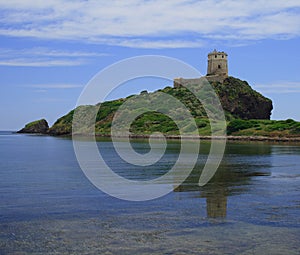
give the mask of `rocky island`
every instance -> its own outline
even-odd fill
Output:
[[[221,104],[225,114],[227,125],[227,134],[230,139],[264,140],[266,136],[273,140],[279,138],[286,138],[296,140],[300,137],[300,123],[291,119],[279,121],[270,120],[271,113],[273,108],[272,101],[253,89],[247,82],[228,75],[227,54],[224,52],[217,52],[216,50],[208,54],[208,67],[207,74],[204,78],[210,83],[219,98]],[[94,106],[79,106],[83,112],[94,107],[100,108],[97,113],[95,126],[89,128],[95,128],[95,134],[99,136],[110,136],[112,121],[119,107],[127,100],[133,96],[140,97],[155,98],[158,93],[163,92],[179,100],[189,111],[195,120],[198,130],[193,129],[187,124],[185,128],[184,115],[181,123],[186,133],[206,137],[211,136],[211,129],[210,122],[204,108],[201,104],[185,85],[199,86],[201,78],[189,79],[178,78],[174,80],[174,87],[169,86],[154,92],[141,91],[140,95],[133,95],[128,97],[106,102],[102,102]],[[172,119],[158,112],[150,112],[141,115],[135,119],[131,125],[130,131],[133,136],[142,137],[152,134],[154,132],[161,132],[167,137],[174,137],[178,136],[178,128]],[[52,127],[48,128],[48,123],[44,119],[27,124],[19,133],[40,133],[58,136],[60,135],[72,135],[72,122],[75,109],[57,120]],[[168,107],[172,108],[167,102],[163,102]],[[181,109],[174,109],[179,112]]]
[[[34,121],[29,123],[25,125],[25,127],[18,131],[16,132],[19,133],[32,133],[32,134],[36,133],[43,134],[47,134],[49,130],[49,126],[47,121],[45,119],[41,119],[41,120]]]

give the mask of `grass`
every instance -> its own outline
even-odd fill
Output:
[[[184,87],[170,88],[172,87],[166,87],[155,92],[150,93],[143,91],[138,95],[132,95],[128,97],[102,103],[95,106],[81,106],[76,109],[80,120],[84,123],[93,123],[89,117],[89,111],[95,112],[96,116],[96,124],[92,126],[88,124],[79,132],[84,133],[94,128],[97,135],[109,135],[111,132],[112,121],[119,108],[126,102],[127,108],[124,113],[119,122],[120,127],[125,125],[126,121],[132,113],[136,113],[136,117],[131,124],[130,128],[130,132],[134,134],[148,135],[155,132],[159,132],[169,135],[179,135],[179,127],[183,134],[197,134],[205,136],[211,135],[211,126],[205,110],[201,103],[194,94]],[[219,97],[222,104],[227,122],[227,134],[235,136],[268,136],[291,137],[300,136],[300,123],[291,119],[278,121],[272,120],[268,120],[272,105],[272,101],[250,88],[247,82],[232,77],[228,77],[223,84],[219,83],[211,83]],[[71,134],[74,109],[64,116],[58,119],[50,129],[50,133],[56,135],[67,134]],[[206,89],[196,84],[192,84],[196,92],[198,91],[203,100],[209,100],[206,102],[206,110],[217,119],[217,114],[214,113],[214,106],[216,102],[212,102],[211,91]],[[256,116],[261,109],[254,109],[253,106],[259,104],[266,107],[265,112],[267,113],[263,119],[259,119],[262,115]],[[187,112],[191,114],[196,124],[195,128],[187,118]],[[176,116],[176,123],[172,118],[167,116]],[[216,129],[214,132],[219,131],[218,125],[214,125]],[[168,94],[167,98],[161,95]],[[153,107],[157,110],[153,112]],[[27,125],[33,125],[33,122]]]
[[[261,136],[282,137],[293,137],[300,136],[300,123],[292,119],[282,120],[246,120],[236,119],[229,122],[227,128],[227,135],[242,136],[240,135],[247,136]]]

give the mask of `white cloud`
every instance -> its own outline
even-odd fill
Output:
[[[300,93],[300,82],[284,81],[277,81],[277,82],[266,84],[259,84],[255,86],[255,88],[265,93]]]
[[[47,98],[39,97],[41,98],[37,98],[33,99],[33,102],[36,103],[61,103],[70,102],[70,99],[62,98]]]
[[[53,49],[42,47],[35,47],[37,48],[23,49],[16,51],[14,49],[14,53],[25,55],[49,56],[52,57],[92,57],[107,56],[110,54],[104,53],[91,52],[81,51],[70,51],[64,50],[66,51]],[[10,48],[8,51],[10,54],[12,51]],[[1,48],[0,50],[0,56],[1,54]],[[5,53],[5,48],[4,51]]]
[[[278,39],[296,37],[300,35],[300,0],[275,0],[271,1],[259,0],[254,1],[248,0],[239,1],[229,0],[211,0],[193,1],[181,0],[165,1],[151,0],[145,1],[139,0],[117,1],[98,1],[94,0],[86,1],[77,0],[73,1],[13,0],[0,2],[0,20],[4,25],[0,31],[0,35],[36,37],[36,38],[85,40],[92,42],[133,47],[165,48],[174,47],[193,47],[202,46],[203,42],[211,38],[223,41],[237,39],[241,41],[271,38]]]
[[[42,67],[61,66],[77,66],[82,65],[86,62],[82,60],[73,60],[61,59],[57,60],[53,59],[44,59],[38,60],[40,59],[26,58],[11,58],[13,59],[1,60],[0,61],[0,66],[11,66],[36,67]]]
[[[12,49],[4,48],[0,48],[0,66],[18,66],[39,67],[62,66],[76,66],[86,64],[90,58],[95,57],[99,57],[108,56],[108,54],[104,53],[91,52],[81,51],[77,51],[59,50],[42,47],[37,47],[35,48]]]
[[[128,39],[122,38],[124,39],[116,39],[106,40],[105,43],[110,44],[126,47],[148,48],[154,48],[158,49],[163,48],[183,48],[200,47],[204,45],[205,44],[203,41],[199,40],[192,41],[186,40],[180,40],[176,39],[172,40],[165,40],[159,39],[154,40],[150,38],[138,39]]]
[[[38,90],[35,91],[43,92],[48,91],[45,89],[65,89],[82,88],[83,86],[84,85],[76,84],[72,84],[62,83],[60,84],[34,84],[26,86],[27,87],[38,89]]]

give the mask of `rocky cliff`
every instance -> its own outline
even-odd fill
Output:
[[[35,133],[46,134],[48,132],[49,128],[48,122],[44,119],[42,119],[40,120],[34,121],[29,123],[25,125],[26,126],[17,132],[18,133]]]
[[[210,82],[215,89],[219,97],[224,110],[231,113],[235,117],[241,119],[270,119],[272,108],[273,110],[272,101],[251,88],[249,84],[245,81],[232,77],[228,77],[222,82]]]

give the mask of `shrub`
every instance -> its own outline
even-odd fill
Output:
[[[240,130],[247,129],[255,126],[257,124],[250,122],[252,121],[237,119],[230,121],[227,127],[227,134],[231,134]]]

